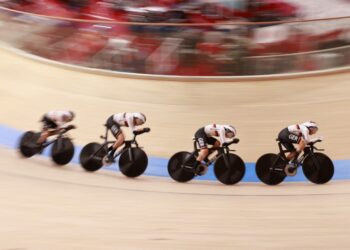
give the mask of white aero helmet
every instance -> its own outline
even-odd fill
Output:
[[[137,112],[135,113],[133,113],[134,118],[137,118],[143,122],[141,123],[145,123],[146,121],[146,117],[143,113]]]
[[[68,121],[72,121],[74,119],[75,115],[76,114],[72,111],[57,111],[60,112],[62,114],[63,118],[63,120],[67,122]]]
[[[72,111],[68,111],[70,115],[72,120],[75,118],[75,113]]]
[[[310,129],[310,128],[314,128],[318,129],[318,126],[316,122],[312,121],[308,121],[301,124],[303,125]]]
[[[233,133],[233,136],[232,137],[236,136],[237,131],[236,130],[233,126],[229,125],[224,125],[226,135],[228,133]]]

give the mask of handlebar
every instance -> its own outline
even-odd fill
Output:
[[[232,141],[228,142],[222,144],[222,146],[216,147],[210,147],[208,148],[210,153],[215,152],[213,151],[220,150],[218,151],[226,149],[231,151],[235,151],[233,150],[228,149],[228,147],[232,144],[237,144],[240,140],[238,138],[234,138]],[[193,139],[194,141],[194,149],[197,150],[198,150],[197,143],[198,145],[198,141],[197,138],[194,137]]]
[[[149,128],[144,128],[143,130],[137,131],[133,131],[134,136],[136,137],[138,135],[145,133],[149,133],[151,129]]]
[[[63,134],[69,131],[69,130],[76,129],[76,126],[74,125],[68,125],[67,127],[61,128],[59,133],[62,134]]]
[[[212,153],[213,152],[216,150],[222,150],[229,147],[232,144],[237,144],[240,140],[238,138],[234,138],[232,141],[225,143],[221,144],[223,145],[219,147],[212,147],[209,149]],[[232,151],[236,151],[234,150],[229,150]]]
[[[315,147],[314,144],[319,143],[317,142],[322,142],[322,140],[320,139],[317,140],[313,142],[311,142],[306,146],[313,149],[317,151],[324,151],[324,149],[320,149]]]
[[[317,143],[319,142],[323,142],[321,141],[323,140],[319,139],[313,142],[308,143],[308,145],[312,146]]]
[[[227,147],[232,144],[236,144],[239,143],[240,139],[239,141],[239,138],[234,138],[231,142],[223,143],[222,147],[223,145],[223,147]]]
[[[139,131],[133,131],[133,133],[134,137],[132,141],[131,139],[131,142],[134,142],[136,137],[136,136],[141,134],[150,132],[151,129],[149,128],[145,128]],[[107,131],[106,133],[106,135],[100,135],[100,138],[105,140],[107,139]],[[108,131],[108,127],[107,130],[105,130]],[[106,124],[105,125],[106,127]]]

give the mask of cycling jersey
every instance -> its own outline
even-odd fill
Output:
[[[68,111],[49,111],[49,112],[45,114],[43,119],[42,120],[42,121],[47,123],[51,126],[48,127],[57,128],[62,128],[64,124],[67,124],[66,117],[71,117],[71,113]],[[54,126],[55,125],[57,126]]]
[[[308,127],[305,126],[303,122],[302,124],[291,125],[287,127],[287,128],[290,133],[302,138],[305,142],[305,143],[309,143],[317,140],[317,138],[311,139],[310,136],[310,132],[308,128]]]
[[[113,115],[113,121],[119,125],[120,126],[130,127],[132,131],[135,131],[136,129],[135,125],[136,126],[134,118],[135,118],[133,113],[129,113],[123,112],[125,113],[118,113]]]
[[[204,130],[207,136],[210,137],[214,136],[219,137],[219,140],[221,144],[225,143],[226,141],[226,131],[233,127],[229,125],[221,125],[215,124],[211,124],[204,127]]]

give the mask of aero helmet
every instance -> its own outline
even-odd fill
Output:
[[[137,112],[138,113],[133,113],[134,117],[137,118],[143,122],[141,123],[145,123],[146,121],[146,117],[143,113]]]
[[[316,122],[312,121],[309,121],[305,122],[302,124],[308,128],[317,128],[318,130],[318,126]]]
[[[237,132],[236,131],[236,130],[233,126],[229,125],[224,125],[225,131],[225,133],[233,133],[233,136],[235,136]]]
[[[72,111],[68,111],[69,115],[70,114],[72,121],[74,119],[75,115],[76,114]]]

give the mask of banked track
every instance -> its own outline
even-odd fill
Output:
[[[27,160],[21,159],[12,149],[0,148],[0,202],[1,236],[0,249],[312,249],[346,249],[349,245],[349,181],[335,181],[319,186],[308,183],[285,183],[276,187],[269,187],[259,183],[243,183],[227,187],[216,182],[196,181],[185,184],[174,183],[171,179],[141,176],[137,179],[128,179],[114,172],[102,171],[92,174],[86,173],[73,164],[60,168],[55,167],[45,158],[37,157]],[[210,122],[235,124],[242,142],[236,147],[240,156],[246,161],[254,162],[262,153],[276,151],[275,137],[280,128],[290,123],[311,119],[318,121],[321,125],[320,133],[326,138],[322,146],[333,159],[349,159],[347,131],[349,125],[349,74],[344,74],[289,80],[212,83],[185,83],[161,81],[137,80],[96,75],[69,70],[33,61],[1,50],[0,116],[2,124],[21,130],[38,128],[38,119],[46,110],[68,108],[76,111],[78,129],[72,133],[78,145],[97,140],[103,130],[102,123],[112,112],[140,110],[148,115],[148,123],[153,132],[139,138],[149,155],[167,157],[176,151],[190,149],[192,133],[199,127]]]

